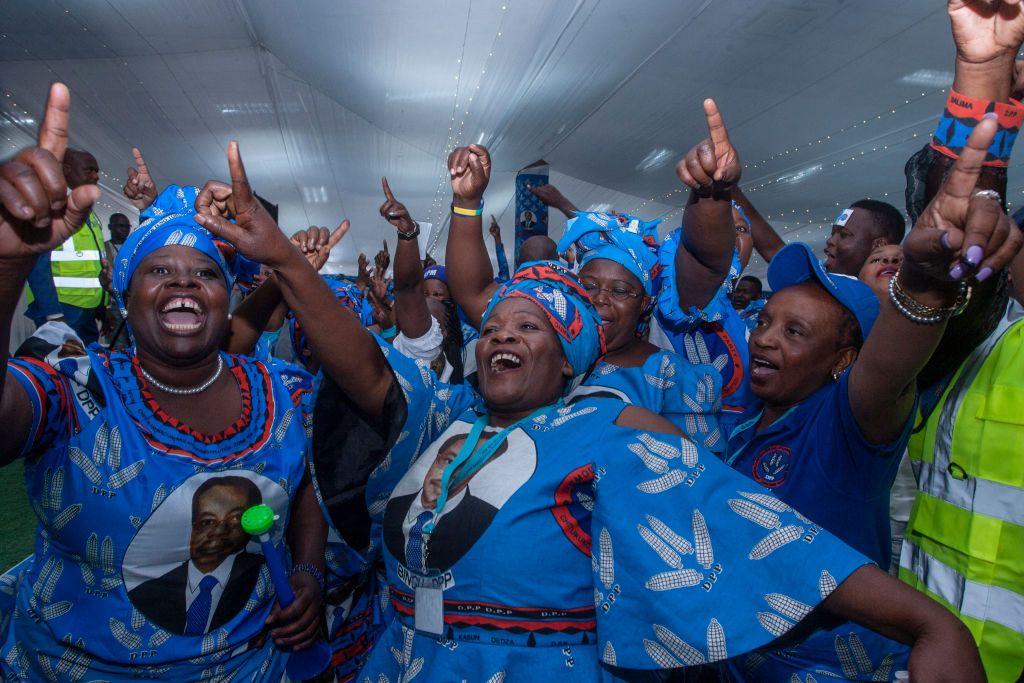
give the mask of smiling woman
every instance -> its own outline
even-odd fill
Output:
[[[723,659],[766,645],[796,624],[781,618],[765,621],[761,596],[779,595],[810,610],[818,604],[834,616],[859,620],[908,640],[920,639],[926,661],[930,642],[961,647],[968,637],[945,611],[864,562],[864,558],[769,494],[751,489],[745,480],[657,415],[615,399],[587,397],[567,406],[564,396],[594,367],[604,350],[602,320],[576,276],[548,262],[528,263],[498,289],[485,308],[476,356],[480,366],[480,396],[470,386],[441,383],[422,361],[413,363],[366,330],[351,312],[339,307],[321,278],[289,243],[267,212],[244,198],[252,193],[236,143],[227,148],[237,209],[226,216],[205,213],[196,220],[274,270],[286,301],[307,333],[310,346],[348,402],[387,439],[375,462],[354,462],[364,473],[353,500],[324,502],[329,511],[340,507],[369,518],[369,538],[351,554],[359,556],[350,581],[396,615],[378,628],[358,618],[352,624],[362,643],[377,641],[358,674],[373,680],[450,680],[453,671],[468,679],[549,680],[556,677],[590,681],[627,674],[623,669],[664,669]],[[452,221],[475,221],[486,181],[480,182],[487,151],[477,146],[456,150],[449,162],[456,212]],[[763,515],[785,517],[766,534]],[[803,625],[815,627],[818,610]],[[337,472],[353,468],[338,461]]]
[[[230,323],[226,310],[233,276],[213,236],[194,221],[195,188],[170,186],[155,200],[151,217],[129,236],[118,255],[112,279],[114,294],[130,329],[132,344],[122,353],[93,346],[86,350],[65,324],[44,324],[0,370],[0,460],[25,459],[25,485],[39,524],[34,554],[3,581],[15,588],[13,609],[0,617],[4,625],[0,679],[41,680],[73,667],[78,676],[118,681],[138,676],[199,680],[214,663],[224,675],[249,679],[283,670],[286,656],[280,648],[306,645],[315,638],[322,602],[317,578],[307,571],[291,575],[297,599],[286,611],[275,607],[274,591],[266,589],[264,557],[237,524],[242,508],[257,501],[269,504],[298,541],[291,546],[294,559],[314,569],[322,565],[325,526],[305,477],[310,378],[304,371],[278,362],[265,364],[218,350]],[[94,185],[80,185],[68,197],[59,165],[66,145],[69,93],[62,84],[52,87],[37,145],[3,164],[0,175],[19,174],[18,191],[4,183],[0,219],[0,349],[6,357],[13,306],[38,253],[66,240],[81,224],[99,193]],[[75,651],[56,636],[76,633]],[[271,639],[260,637],[269,622]],[[214,476],[230,466],[231,474]]]

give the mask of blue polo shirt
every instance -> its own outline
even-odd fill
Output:
[[[853,415],[848,392],[848,372],[837,381],[830,382],[758,433],[754,432],[763,409],[760,402],[746,410],[729,437],[726,460],[732,467],[766,487],[788,504],[885,568],[890,565],[891,543],[889,519],[889,493],[912,428],[914,410],[910,413],[902,433],[895,441],[885,444],[872,444],[864,436]]]

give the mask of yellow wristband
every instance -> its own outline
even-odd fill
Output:
[[[451,211],[457,215],[469,217],[475,217],[482,216],[483,210],[483,202],[481,201],[480,207],[474,210],[458,207],[453,204],[451,206]]]

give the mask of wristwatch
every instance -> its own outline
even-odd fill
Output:
[[[419,236],[420,232],[420,227],[418,222],[413,221],[414,225],[414,229],[410,232],[397,231],[397,237],[399,240],[410,241],[415,239]]]

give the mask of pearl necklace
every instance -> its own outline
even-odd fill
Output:
[[[197,386],[183,388],[170,386],[159,381],[155,378],[139,363],[139,368],[146,381],[163,392],[175,395],[193,395],[201,393],[206,390],[215,383],[222,373],[224,366],[223,358],[218,355],[218,364],[216,370],[210,378]]]

